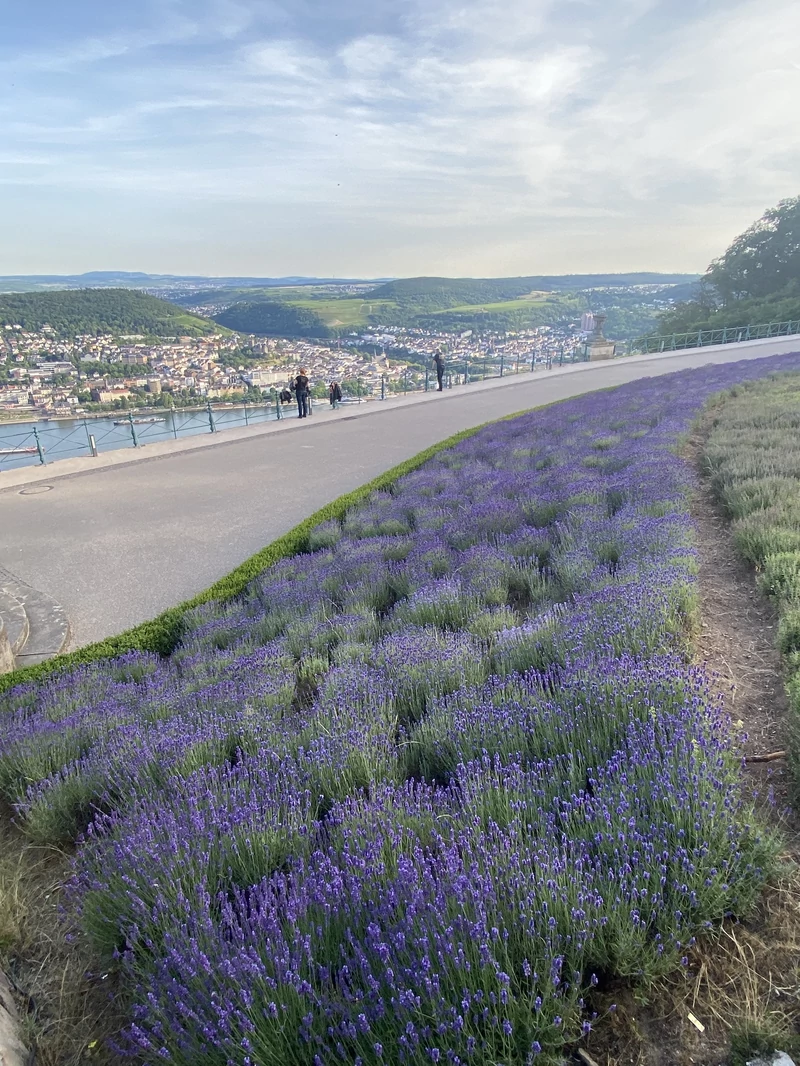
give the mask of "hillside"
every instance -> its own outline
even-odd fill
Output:
[[[640,272],[620,274],[596,274],[482,279],[422,277],[391,281],[372,290],[368,294],[371,299],[389,299],[401,303],[413,302],[417,305],[423,302],[429,302],[441,308],[469,304],[491,303],[517,299],[535,292],[573,292],[595,288],[626,287],[648,285],[669,286],[693,281],[697,275]]]
[[[0,275],[0,293],[32,292],[92,288],[133,288],[161,294],[200,291],[234,287],[251,288],[255,286],[269,288],[292,286],[302,287],[323,284],[343,284],[362,283],[357,279],[332,279],[298,276],[274,277],[215,277],[200,275],[172,275],[125,271],[92,271],[73,275]],[[387,278],[367,282],[374,286]]]
[[[311,310],[293,304],[268,300],[237,302],[224,311],[214,316],[214,322],[236,331],[267,336],[290,337],[302,338],[306,337],[323,338],[331,335],[331,331],[320,316]]]
[[[72,337],[79,334],[97,334],[167,336],[202,336],[221,331],[215,323],[188,313],[169,302],[133,290],[117,289],[85,289],[81,290],[0,295],[0,326],[18,324],[29,330],[37,330],[47,325],[52,326],[60,337]]]
[[[656,310],[672,299],[673,288],[682,293],[689,291],[696,275],[643,273],[597,274],[480,279],[423,277],[394,280],[374,287],[334,286],[288,286],[270,289],[208,289],[172,297],[177,304],[192,306],[230,329],[268,336],[329,338],[366,327],[416,327],[443,331],[482,330],[517,330],[576,320],[585,309],[602,308],[608,312],[609,327],[619,340],[635,336],[653,325]]]

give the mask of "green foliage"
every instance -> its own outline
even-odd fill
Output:
[[[164,336],[203,336],[222,331],[212,322],[190,314],[165,301],[134,290],[116,289],[87,289],[49,292],[0,295],[0,325],[18,324],[33,332],[45,325],[51,325],[59,337],[71,338],[79,334],[98,334]]]
[[[658,322],[658,333],[662,335],[678,334],[704,330],[730,328],[770,322],[800,320],[800,282],[793,282],[770,296],[736,300],[725,306],[718,307],[708,302],[702,304],[697,301],[679,304],[674,308],[660,316]]]
[[[723,255],[711,263],[706,272],[698,296],[693,300],[678,305],[660,316],[657,333],[661,335],[800,319],[800,196],[781,201],[735,239]]]
[[[800,195],[779,202],[733,241],[722,257],[713,261],[707,272],[707,277],[725,305],[736,300],[767,297],[784,289],[788,284],[800,282]]]
[[[733,521],[732,530],[738,552],[758,570],[761,589],[774,598],[779,612],[777,644],[788,666],[788,689],[792,718],[790,726],[793,774],[800,785],[800,435],[800,374],[787,374],[733,388],[713,411],[712,428],[703,453],[704,467],[714,494]]]
[[[331,336],[331,331],[320,316],[309,309],[292,304],[274,300],[257,300],[236,303],[224,311],[215,316],[214,321],[225,327],[241,332],[269,336],[325,338]]]

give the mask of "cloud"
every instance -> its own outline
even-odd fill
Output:
[[[382,0],[335,9],[321,0],[263,3],[247,0],[207,0],[196,4],[156,3],[145,26],[63,43],[54,49],[0,60],[0,70],[15,79],[15,98],[0,107],[6,121],[5,150],[20,162],[0,177],[6,187],[23,182],[46,198],[68,189],[124,196],[132,202],[193,205],[199,219],[220,214],[215,205],[242,205],[269,218],[291,207],[296,226],[349,226],[354,262],[367,230],[423,232],[453,243],[460,227],[481,231],[487,264],[512,254],[507,273],[521,269],[525,242],[537,241],[538,269],[550,269],[542,257],[564,254],[558,235],[577,250],[581,235],[627,254],[645,234],[700,270],[722,240],[782,195],[793,193],[800,151],[795,114],[800,74],[792,46],[800,30],[800,8],[791,0],[709,0],[700,4],[668,0],[409,0],[401,7]],[[482,272],[480,250],[472,249],[472,272]],[[418,242],[420,258],[430,252],[428,236]],[[401,272],[389,262],[380,273]]]

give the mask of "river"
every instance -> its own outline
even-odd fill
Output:
[[[28,422],[0,423],[0,471],[40,463],[37,440],[47,463],[61,459],[91,454],[89,436],[93,435],[98,453],[128,447],[141,446],[151,442],[178,438],[211,432],[210,417],[216,430],[276,420],[275,403],[268,403],[263,405],[211,406],[211,416],[207,409],[181,409],[133,414],[133,426],[124,411],[101,417],[40,419]],[[293,409],[287,406],[282,413],[288,415]],[[158,419],[153,422],[136,422],[150,418]]]

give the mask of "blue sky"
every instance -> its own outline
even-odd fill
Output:
[[[210,274],[376,276],[421,274],[490,275],[648,269],[699,271],[742,229],[779,198],[800,193],[800,7],[795,0],[222,0],[143,0],[135,4],[93,0],[4,0],[0,59],[0,273],[73,272],[100,268]]]

